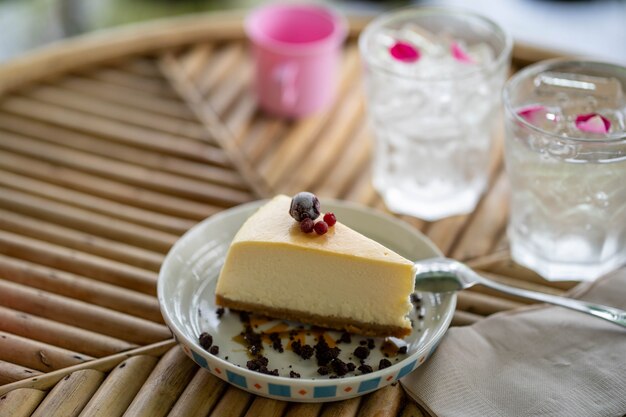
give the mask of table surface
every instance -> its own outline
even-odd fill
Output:
[[[257,109],[250,90],[251,66],[238,14],[211,14],[171,20],[98,34],[56,45],[0,67],[0,415],[93,416],[143,415],[314,416],[418,416],[423,414],[397,384],[360,398],[329,404],[294,404],[257,397],[230,386],[197,366],[174,344],[159,312],[155,285],[160,262],[176,239],[197,221],[232,206],[279,193],[291,194],[307,189],[323,197],[340,198],[387,210],[370,183],[371,139],[365,116],[355,36],[365,24],[362,19],[351,19],[351,37],[345,48],[338,99],[329,111],[295,122],[271,118]],[[473,213],[430,223],[399,215],[434,241],[449,256],[466,261],[497,281],[559,295],[574,287],[572,282],[550,283],[510,261],[505,234],[508,184],[502,169],[502,135],[495,142],[488,190]],[[468,325],[494,313],[525,305],[529,302],[478,286],[460,293],[453,326]],[[515,66],[550,56],[549,52],[515,47]]]

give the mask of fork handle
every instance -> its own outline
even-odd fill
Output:
[[[476,274],[478,277],[477,281],[482,285],[504,293],[538,301],[563,307],[598,317],[626,328],[626,311],[611,307],[574,299],[532,291],[513,287],[496,282]]]

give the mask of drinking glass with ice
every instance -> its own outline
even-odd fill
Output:
[[[373,184],[392,211],[431,220],[472,211],[486,187],[493,132],[500,118],[500,92],[506,76],[510,58],[511,40],[496,24],[476,14],[443,8],[408,8],[378,17],[365,30],[358,41],[364,65],[368,109],[376,140],[373,162]]]
[[[626,68],[598,62],[555,60],[533,65],[516,74],[506,85],[504,93],[506,135],[505,162],[511,185],[511,215],[508,228],[512,256],[515,261],[532,269],[551,280],[591,280],[626,263]]]

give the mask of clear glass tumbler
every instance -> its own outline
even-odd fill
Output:
[[[605,63],[561,60],[553,60],[533,65],[516,74],[506,85],[504,95],[506,135],[505,148],[505,162],[511,185],[511,213],[508,230],[513,260],[552,280],[591,280],[624,264],[626,258],[626,68]]]
[[[368,109],[376,140],[373,162],[373,184],[391,211],[430,220],[471,212],[486,188],[493,133],[501,119],[500,106],[501,89],[507,76],[512,43],[510,37],[493,22],[474,13],[444,8],[405,8],[381,16],[368,25],[360,37],[359,44],[364,67]]]

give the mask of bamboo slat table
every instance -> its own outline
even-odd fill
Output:
[[[225,208],[280,192],[290,194],[307,188],[321,196],[350,200],[386,210],[370,183],[369,163],[371,142],[364,111],[355,38],[367,19],[353,19],[342,68],[339,99],[329,111],[303,120],[287,121],[271,118],[258,111],[250,90],[251,67],[239,13],[201,15],[114,30],[63,42],[0,67],[0,416],[223,416],[418,416],[423,414],[396,384],[364,397],[331,404],[292,404],[256,397],[224,383],[190,362],[172,340],[159,312],[155,284],[160,263],[172,243],[194,223]],[[574,286],[571,282],[551,283],[509,261],[504,231],[507,214],[507,182],[502,170],[501,139],[494,150],[489,189],[474,213],[429,223],[405,216],[401,217],[427,235],[448,255],[468,262],[497,281],[559,295]],[[460,293],[453,325],[469,325],[491,314],[520,306],[528,302],[479,287]],[[514,53],[516,67],[552,54],[517,46]]]

